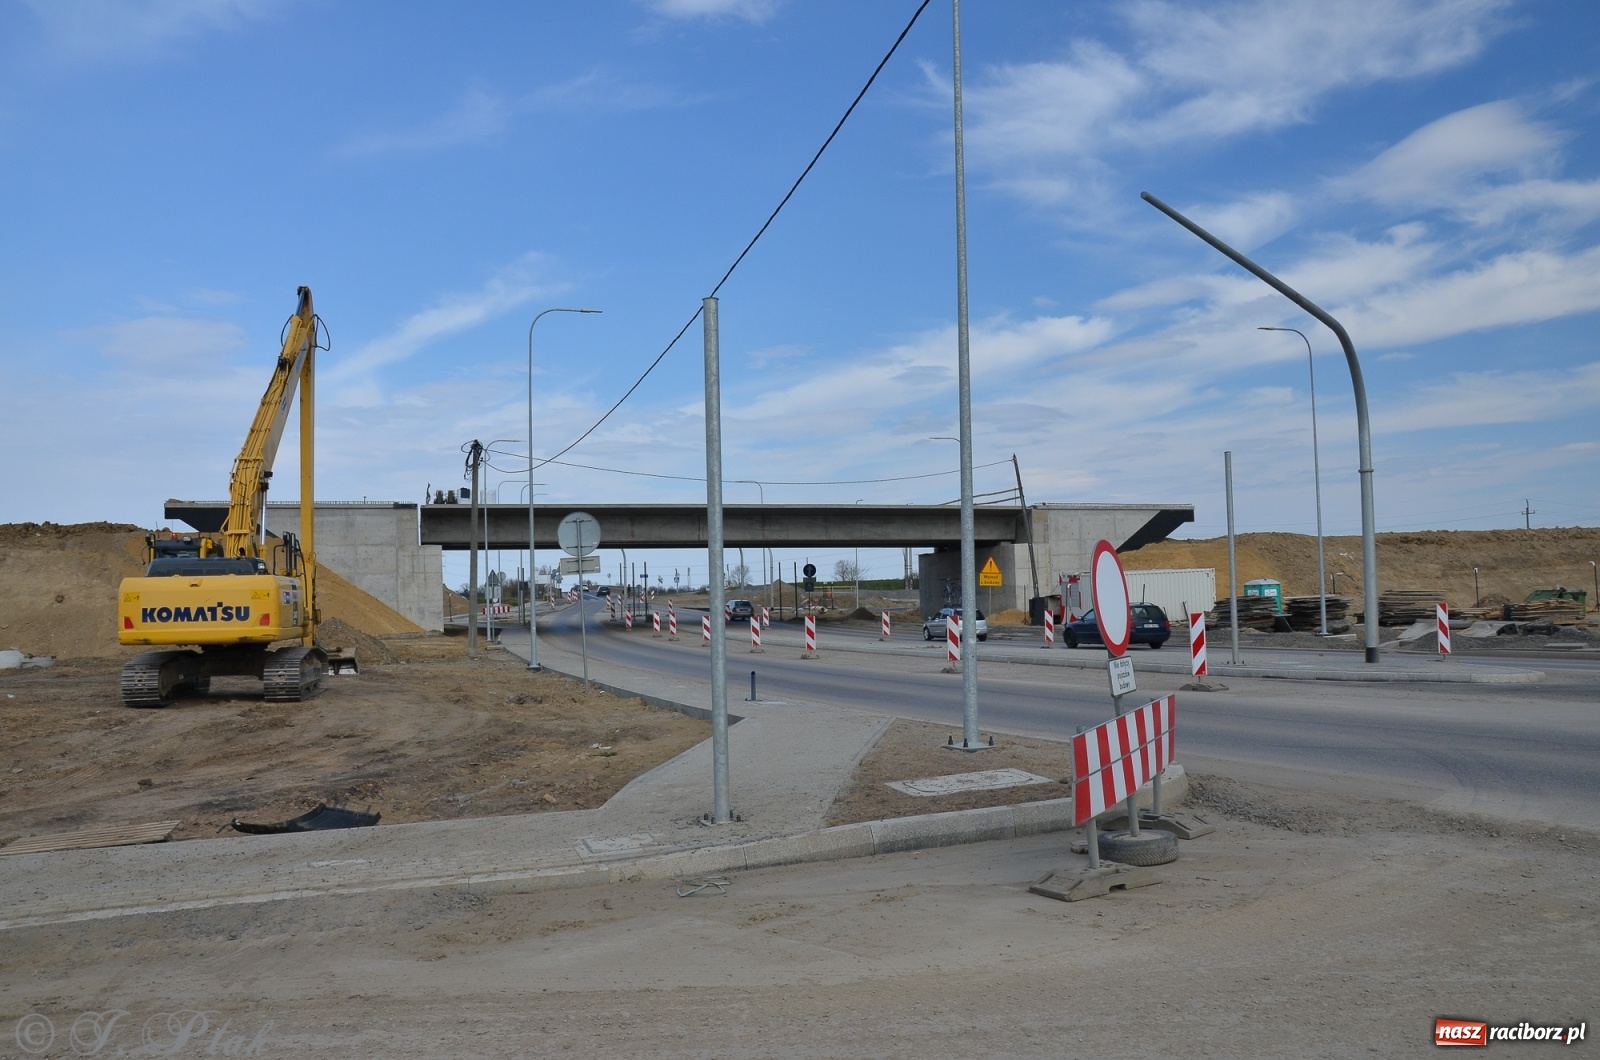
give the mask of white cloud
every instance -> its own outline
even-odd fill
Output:
[[[245,346],[245,337],[238,325],[228,322],[162,316],[142,318],[76,332],[97,342],[104,353],[136,366],[171,367],[212,362]]]
[[[539,294],[553,294],[561,288],[536,277],[543,267],[543,258],[532,252],[497,273],[476,292],[443,296],[434,306],[412,314],[390,332],[362,344],[353,354],[327,367],[323,373],[324,382],[338,385],[338,397],[348,403],[359,403],[363,396],[359,384],[366,383],[370,398],[377,370],[407,359],[438,339],[472,329],[499,315],[526,303]]]
[[[289,0],[22,0],[38,17],[48,42],[62,53],[80,57],[144,55],[161,49],[165,44],[214,31],[234,31],[270,17],[288,5]]]
[[[1452,374],[1444,382],[1423,386],[1403,403],[1373,411],[1374,428],[1393,433],[1440,428],[1487,427],[1556,418],[1575,413],[1589,413],[1600,407],[1600,361],[1565,370],[1545,369],[1535,372],[1489,372]]]
[[[339,153],[347,156],[362,157],[382,154],[423,152],[485,141],[504,131],[510,122],[510,109],[501,97],[481,89],[471,89],[450,110],[410,129],[355,137],[340,148]]]
[[[680,19],[730,17],[743,19],[754,23],[761,23],[772,17],[783,4],[783,0],[646,0],[646,6],[661,16]]]

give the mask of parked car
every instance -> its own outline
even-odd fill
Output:
[[[1163,610],[1158,605],[1147,603],[1134,603],[1132,607],[1132,627],[1129,644],[1147,644],[1153,649],[1159,649],[1171,636],[1170,623]],[[1095,614],[1092,609],[1081,618],[1064,626],[1062,637],[1064,645],[1070,649],[1085,645],[1091,646],[1103,644]]]
[[[946,638],[947,618],[952,615],[960,616],[960,609],[946,607],[940,610],[938,614],[925,620],[922,627],[924,640],[929,641]],[[977,610],[976,638],[980,641],[986,641],[988,633],[987,623],[983,611]]]
[[[754,616],[755,608],[751,600],[735,599],[727,602],[725,606],[725,621],[730,622],[741,619],[747,621]]]

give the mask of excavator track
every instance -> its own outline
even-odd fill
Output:
[[[276,702],[294,702],[309,698],[320,691],[327,669],[327,656],[321,649],[314,647],[295,647],[281,649],[270,654],[263,671],[263,685],[265,700]]]
[[[178,656],[181,652],[171,651],[154,651],[143,653],[126,663],[121,672],[120,688],[123,704],[128,707],[162,707],[171,702],[173,688],[162,689],[162,672],[163,664]]]

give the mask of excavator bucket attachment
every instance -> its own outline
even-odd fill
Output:
[[[333,675],[359,673],[359,665],[355,649],[328,649],[328,672]]]

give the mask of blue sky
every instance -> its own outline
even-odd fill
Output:
[[[916,8],[912,0],[608,0],[450,5],[296,0],[0,0],[0,500],[0,521],[117,519],[157,525],[165,497],[220,498],[300,283],[311,286],[334,343],[319,364],[318,480],[323,498],[421,500],[425,486],[459,486],[466,439],[524,438],[528,321],[548,306],[599,306],[603,316],[547,315],[536,329],[536,451],[555,452],[593,423],[679,330],[791,183]],[[1077,3],[967,0],[963,28],[976,462],[1020,459],[1030,501],[1195,503],[1195,537],[1223,531],[1222,450],[1233,450],[1241,530],[1314,529],[1306,353],[1300,339],[1258,325],[1300,327],[1315,347],[1325,520],[1330,534],[1359,529],[1353,406],[1348,373],[1331,334],[1138,199],[1148,189],[1249,253],[1344,321],[1361,355],[1372,405],[1379,530],[1520,526],[1525,499],[1545,526],[1600,522],[1600,141],[1600,18],[1591,0],[1399,0]],[[726,478],[760,480],[769,502],[936,502],[956,496],[956,477],[849,484],[954,469],[956,413],[950,4],[935,0],[807,182],[721,292]],[[698,324],[620,411],[566,460],[689,480],[704,472]],[[699,500],[698,482],[548,466],[539,490],[562,500]],[[1009,465],[979,470],[979,491],[1006,488]],[[862,557],[874,574],[899,574],[896,553]],[[756,501],[756,488],[729,483],[729,501]]]

